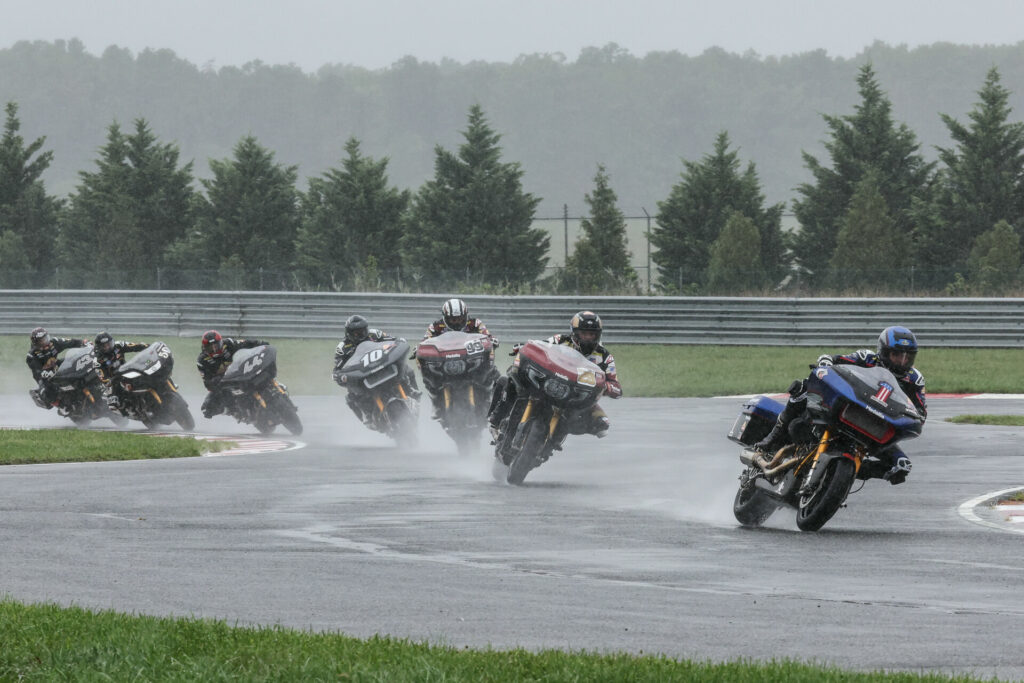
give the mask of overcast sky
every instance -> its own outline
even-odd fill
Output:
[[[793,54],[821,48],[833,56],[852,57],[876,40],[912,47],[942,41],[964,44],[1014,44],[1024,39],[1024,0],[605,0],[131,0],[0,0],[0,49],[22,40],[81,39],[89,52],[99,55],[110,44],[138,52],[146,48],[168,48],[196,65],[238,65],[257,59],[269,64],[295,64],[309,72],[326,63],[343,63],[375,68],[386,67],[406,55],[434,63],[446,57],[459,61],[511,61],[520,54],[561,52],[572,62],[584,46],[600,47],[612,41],[639,57],[656,50],[675,50],[694,56],[715,45],[740,54],[750,49],[763,56]]]

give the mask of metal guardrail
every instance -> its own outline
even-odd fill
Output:
[[[898,323],[912,328],[923,346],[972,347],[1018,347],[1024,345],[1024,299],[944,298],[833,299],[813,298],[496,296],[464,295],[472,315],[483,319],[494,336],[509,342],[544,337],[567,329],[571,315],[581,309],[595,310],[605,323],[604,340],[611,343],[832,346],[861,348],[873,346],[877,333],[886,326]],[[198,336],[210,327],[234,336],[342,338],[345,318],[356,313],[369,318],[371,325],[411,339],[419,339],[430,322],[440,317],[440,306],[449,294],[312,293],[216,291],[0,290],[0,334],[25,334],[39,324],[61,335],[90,336],[105,328],[116,336]]]

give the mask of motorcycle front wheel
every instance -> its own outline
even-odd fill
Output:
[[[855,478],[856,468],[852,461],[844,457],[838,457],[828,463],[827,467],[814,491],[800,498],[797,514],[797,526],[803,531],[817,531],[834,515],[843,504]]]
[[[535,468],[547,437],[546,426],[537,419],[531,419],[528,424],[519,428],[528,430],[523,439],[521,447],[510,464],[506,481],[510,484],[521,485],[530,471]]]
[[[181,395],[176,392],[171,392],[165,397],[165,401],[169,404],[166,409],[170,410],[175,420],[183,431],[190,432],[194,430],[195,426],[195,422],[194,418],[191,414],[186,401]]]

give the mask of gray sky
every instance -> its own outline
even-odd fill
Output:
[[[407,54],[434,63],[447,56],[457,61],[510,61],[520,54],[561,52],[572,62],[582,48],[615,42],[638,57],[655,50],[675,50],[694,56],[715,45],[740,54],[750,49],[763,56],[792,54],[822,48],[832,56],[852,57],[876,40],[912,47],[942,41],[966,44],[1013,44],[1024,39],[1024,1],[1007,0],[619,0],[213,0],[0,0],[0,49],[22,40],[81,39],[89,52],[98,55],[111,44],[137,52],[145,48],[168,48],[196,65],[238,65],[257,59],[269,64],[293,63],[310,72],[327,63],[347,63],[373,68],[386,67]]]

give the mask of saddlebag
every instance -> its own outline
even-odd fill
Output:
[[[746,402],[728,434],[728,439],[746,446],[752,446],[766,436],[774,426],[784,406],[780,402],[765,396],[758,396]]]

